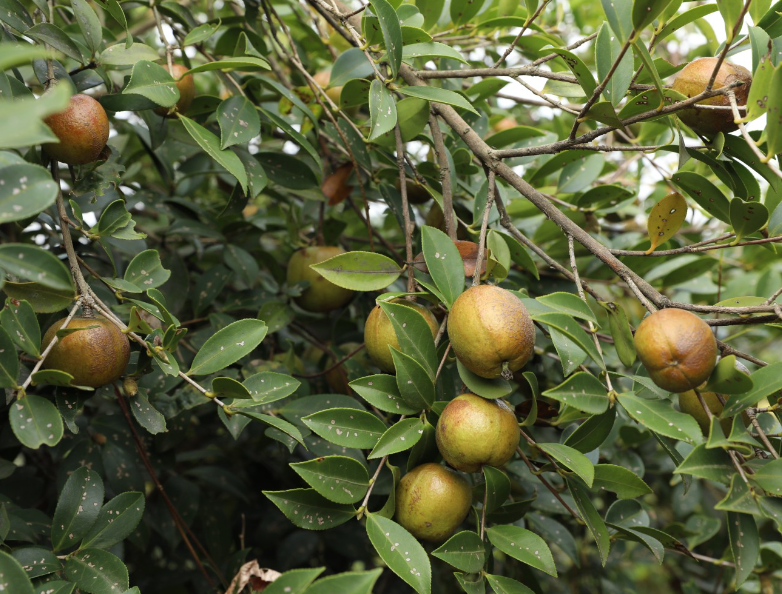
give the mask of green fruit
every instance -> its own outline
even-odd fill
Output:
[[[520,432],[515,414],[504,400],[488,400],[473,394],[466,393],[456,397],[447,405],[440,416],[436,428],[436,442],[442,456],[453,467],[464,472],[478,472],[483,465],[500,467],[512,458],[519,444]]]
[[[63,111],[49,116],[43,120],[58,138],[60,143],[46,143],[42,145],[43,150],[54,160],[71,165],[76,165],[90,163],[97,160],[107,143],[109,136],[109,121],[105,111],[99,102],[87,95],[81,94],[71,96],[69,106]]]
[[[658,311],[645,318],[637,328],[634,338],[634,343],[638,356],[656,385],[671,392],[682,393],[697,387],[709,378],[716,364],[717,346],[713,333],[707,324],[694,314],[680,309],[670,308]]]
[[[425,187],[414,180],[406,178],[406,191],[408,202],[411,204],[422,204],[427,202],[432,199],[432,195]],[[397,190],[400,190],[401,186],[399,178],[397,177],[394,183]]]
[[[679,407],[682,412],[691,415],[697,422],[701,429],[704,436],[708,436],[710,431],[710,421],[697,396],[694,390],[690,390],[679,395]],[[722,412],[724,406],[715,393],[711,392],[700,392],[708,407],[714,416],[719,416]],[[725,436],[729,436],[732,428],[732,417],[720,420],[721,427]]]
[[[708,136],[735,131],[739,128],[734,122],[733,110],[709,110],[692,108],[676,112],[684,123],[695,131]],[[696,59],[679,72],[673,84],[673,89],[689,98],[700,94],[705,90],[717,62],[717,58],[708,57]],[[722,62],[713,85],[714,90],[738,81],[746,83],[733,89],[738,106],[746,105],[752,79],[751,73],[744,67],[726,62]],[[699,105],[730,106],[730,101],[727,95],[717,95],[698,102]]]
[[[447,327],[451,345],[459,361],[472,372],[482,377],[492,379],[508,375],[524,366],[534,354],[535,328],[524,305],[514,293],[493,285],[479,285],[470,288],[461,294],[454,303],[448,318]]]
[[[174,64],[172,68],[172,75],[176,82],[176,86],[180,93],[180,97],[175,106],[175,110],[160,106],[153,111],[159,115],[165,117],[175,117],[177,112],[184,113],[190,106],[195,96],[195,86],[193,76],[185,73],[189,70],[186,66],[179,64]],[[168,70],[167,64],[165,66],[166,70]]]
[[[115,325],[102,316],[88,318],[84,317],[74,317],[68,325],[67,329],[85,328],[60,338],[44,361],[43,368],[63,371],[73,376],[72,384],[97,388],[115,381],[125,372],[130,356],[130,347],[128,339]],[[54,323],[46,332],[42,341],[42,347],[46,348],[53,339],[65,320],[64,318]]]
[[[364,333],[364,339],[367,351],[374,364],[383,371],[387,373],[395,373],[395,367],[390,347],[401,349],[392,322],[378,304],[370,313],[365,324]],[[389,302],[409,307],[419,312],[426,321],[434,337],[438,333],[439,325],[433,314],[422,306],[418,304],[405,299],[395,299]]]
[[[331,311],[345,305],[353,298],[354,292],[336,285],[326,279],[310,267],[345,252],[341,248],[332,246],[314,246],[301,249],[294,253],[289,262],[287,270],[287,284],[292,285],[301,281],[309,281],[310,285],[294,300],[302,309],[312,312],[324,312]]]
[[[397,486],[395,499],[396,509],[395,520],[418,539],[439,542],[449,537],[464,520],[471,507],[472,495],[470,486],[465,478],[440,464],[428,463],[416,467],[405,475]]]

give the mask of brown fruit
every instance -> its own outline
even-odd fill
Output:
[[[446,406],[439,418],[436,428],[436,442],[442,456],[453,467],[464,472],[478,472],[483,465],[500,467],[512,458],[519,444],[520,432],[517,419],[512,409],[502,400],[489,400],[473,394],[467,393],[456,397]]]
[[[493,133],[497,133],[519,126],[514,118],[506,116],[495,123],[492,127]]]
[[[176,82],[176,86],[180,93],[180,98],[174,108],[159,107],[154,110],[155,113],[164,117],[175,117],[175,112],[184,113],[189,108],[195,96],[195,86],[193,76],[185,73],[190,69],[181,64],[174,64],[172,68],[172,75]],[[167,64],[163,67],[168,70]]]
[[[732,110],[709,110],[692,108],[677,112],[681,121],[695,131],[705,135],[711,136],[721,132],[726,133],[738,130]],[[693,60],[679,72],[673,84],[673,89],[689,98],[700,94],[705,90],[712,73],[717,63],[717,58],[709,57]],[[738,81],[746,83],[733,89],[738,106],[746,105],[752,79],[751,73],[744,67],[724,61],[720,67],[712,88],[717,89]],[[730,106],[729,98],[725,95],[718,95],[698,102],[699,105]]]
[[[708,436],[710,429],[710,422],[708,416],[704,410],[694,390],[690,390],[683,393],[679,394],[679,407],[682,412],[691,415],[697,422],[701,429],[704,436]],[[701,392],[705,402],[714,416],[719,416],[723,410],[724,406],[715,393],[711,392]],[[730,435],[732,427],[732,417],[720,420],[721,429],[726,436]]]
[[[395,520],[418,539],[439,542],[448,538],[465,519],[471,507],[472,495],[470,486],[465,478],[440,464],[428,463],[416,467],[405,475],[397,486],[395,499],[396,509]]]
[[[475,374],[490,379],[508,375],[524,366],[532,356],[535,342],[535,329],[527,310],[518,297],[509,291],[493,285],[478,285],[468,289],[457,298],[452,307],[447,324],[448,333],[453,351],[461,363]]]
[[[697,387],[709,378],[716,364],[717,350],[716,340],[708,325],[696,315],[681,309],[670,308],[657,311],[643,320],[636,330],[634,342],[638,356],[656,385],[671,392],[682,393]]]
[[[411,204],[423,204],[431,200],[432,196],[425,187],[414,180],[406,178],[406,190],[408,202]],[[395,181],[395,186],[398,191],[402,187],[398,176]]]
[[[469,278],[473,277],[477,261],[479,248],[478,244],[472,241],[456,240],[455,244],[459,252],[464,264],[465,277]],[[414,260],[414,265],[416,269],[428,275],[429,273],[423,253],[419,253]],[[485,274],[487,262],[487,255],[485,250],[481,268],[481,275]]]
[[[287,270],[287,281],[289,286],[305,280],[310,282],[310,286],[305,289],[300,296],[293,299],[304,310],[312,312],[326,312],[336,309],[345,305],[353,298],[354,292],[336,285],[326,279],[310,267],[345,252],[341,248],[334,246],[314,246],[301,249],[294,253],[289,262]]]
[[[395,373],[395,368],[390,347],[401,349],[392,322],[378,304],[370,313],[365,324],[364,339],[369,356],[376,366],[386,373]],[[405,299],[395,299],[390,302],[399,304],[415,310],[420,313],[429,326],[433,337],[438,333],[439,325],[434,315],[422,306],[418,304]]]
[[[43,150],[55,160],[71,165],[76,165],[90,163],[97,160],[107,143],[109,136],[109,122],[105,111],[98,101],[88,95],[76,94],[71,97],[69,105],[64,111],[48,116],[44,121],[61,142],[57,143],[46,143],[42,145]]]
[[[72,384],[96,388],[117,380],[124,372],[130,358],[130,347],[128,339],[115,325],[102,316],[88,318],[84,317],[74,317],[68,325],[67,329],[85,328],[60,338],[44,361],[43,368],[65,371],[73,376]],[[54,323],[46,332],[42,341],[42,347],[46,348],[53,339],[65,320],[64,318]]]

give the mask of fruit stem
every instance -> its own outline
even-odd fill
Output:
[[[513,379],[513,373],[509,368],[509,362],[505,361],[502,365],[502,370],[501,374],[502,378],[506,380],[510,380]]]

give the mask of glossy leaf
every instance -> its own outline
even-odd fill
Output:
[[[41,336],[39,324],[32,307],[26,300],[14,301],[7,299],[4,307],[0,312],[0,324],[17,346],[25,352],[34,357],[40,356]]]
[[[603,444],[613,428],[616,415],[616,407],[613,407],[600,414],[593,415],[585,421],[572,433],[568,437],[565,441],[564,444],[586,454],[598,448]]]
[[[397,375],[397,384],[401,399],[410,407],[416,409],[416,412],[430,408],[435,398],[435,386],[432,378],[423,367],[416,360],[392,347],[390,347]]]
[[[463,292],[465,282],[463,261],[457,248],[447,235],[441,231],[432,227],[424,226],[421,231],[423,252],[427,267],[431,276],[444,298],[446,306],[451,307],[456,299]]]
[[[334,503],[324,498],[313,489],[295,489],[287,491],[264,491],[263,494],[272,501],[295,526],[310,530],[326,530],[337,526],[346,522],[355,516],[355,511],[351,505]]]
[[[636,353],[633,336],[627,316],[623,307],[618,303],[598,301],[598,303],[605,309],[608,315],[609,327],[616,351],[619,358],[623,365],[630,367],[635,363],[636,357]]]
[[[484,565],[486,558],[485,545],[476,532],[469,531],[462,531],[449,538],[446,542],[432,552],[432,556],[442,560],[459,570],[469,573],[475,573],[480,572]]]
[[[267,327],[263,321],[252,319],[244,319],[232,323],[213,334],[204,344],[196,355],[189,370],[188,375],[207,375],[221,370],[253,351],[263,340],[266,335]]]
[[[764,398],[768,398],[779,393],[782,388],[782,363],[773,363],[765,367],[761,367],[750,376],[753,382],[753,388],[745,394],[737,394],[729,397],[722,412],[719,416],[722,419],[733,416],[744,410],[747,406],[754,406]]]
[[[217,118],[221,132],[221,151],[233,145],[247,143],[260,133],[260,119],[257,111],[253,105],[245,96],[234,96],[222,102],[217,109]]]
[[[461,94],[451,90],[433,87],[421,86],[415,86],[413,87],[401,87],[397,89],[398,92],[409,97],[416,97],[427,101],[449,105],[477,114],[478,113],[469,101]]]
[[[728,512],[727,519],[728,537],[730,542],[730,546],[736,568],[736,575],[735,579],[737,587],[741,585],[753,571],[758,560],[760,544],[757,525],[755,519],[752,515]]]
[[[583,453],[571,447],[555,443],[537,443],[540,449],[548,454],[563,466],[575,473],[591,488],[595,474],[595,467]]]
[[[0,576],[2,576],[4,588],[10,593],[17,594],[34,594],[35,591],[31,582],[26,573],[18,561],[13,557],[4,551],[0,551]]]
[[[738,243],[744,237],[761,229],[767,223],[769,216],[768,210],[764,205],[759,203],[747,202],[738,197],[731,200],[729,213],[730,221],[736,235],[733,243]]]
[[[619,499],[630,499],[639,497],[653,492],[651,488],[640,478],[636,474],[624,467],[611,464],[599,464],[594,467],[594,479],[593,488],[597,489],[606,490],[615,493]]]
[[[601,82],[606,78],[612,66],[618,57],[622,47],[620,41],[615,37],[608,24],[603,24],[598,33],[595,46],[595,54],[598,78]],[[603,92],[604,96],[615,106],[619,104],[629,88],[633,75],[633,61],[631,52],[625,52]]]
[[[369,478],[365,467],[360,463],[352,458],[341,456],[328,456],[291,464],[290,467],[304,480],[321,495],[327,499],[336,503],[348,504],[360,501],[364,496],[369,486]]]
[[[117,557],[109,552],[98,549],[83,549],[68,558],[65,565],[65,577],[76,584],[79,589],[90,594],[122,594],[129,588],[128,570],[122,561]]]
[[[554,399],[574,408],[590,414],[602,414],[608,407],[608,397],[606,387],[591,374],[584,372],[578,372],[567,379],[562,384],[543,393],[546,397]]]
[[[460,379],[464,382],[468,389],[478,395],[488,399],[507,398],[513,391],[513,387],[509,381],[502,378],[489,379],[476,375],[468,369],[457,359],[456,364]]]
[[[189,134],[202,149],[219,164],[235,177],[245,193],[247,192],[248,179],[244,165],[238,156],[233,152],[227,149],[222,151],[219,139],[211,132],[196,122],[178,113],[179,122],[180,120]]]
[[[432,580],[430,563],[426,552],[416,539],[397,523],[376,514],[368,514],[367,519],[367,534],[372,545],[388,567],[419,594],[431,594]]]
[[[688,211],[686,200],[679,193],[671,193],[655,204],[649,214],[647,224],[647,229],[651,243],[650,247],[645,254],[651,254],[658,246],[667,241],[677,232],[683,223]]]
[[[19,399],[12,403],[9,409],[10,424],[15,435],[22,444],[32,449],[38,449],[42,444],[51,447],[57,444],[62,439],[64,430],[62,418],[54,405],[48,400],[42,397],[34,395],[27,395],[26,397]]]
[[[421,438],[424,432],[424,425],[419,418],[402,419],[390,427],[380,438],[370,454],[366,457],[369,459],[374,459],[404,451],[413,447]]]
[[[501,525],[488,528],[486,532],[490,542],[504,553],[524,563],[555,577],[557,573],[549,547],[541,537],[526,529],[511,525]]]
[[[0,268],[25,280],[32,281],[50,289],[65,291],[72,291],[73,285],[70,273],[63,263],[51,252],[33,245],[8,243],[0,246]]]
[[[666,437],[696,444],[701,438],[700,428],[690,415],[674,411],[669,403],[658,400],[650,400],[638,397],[629,392],[617,396],[619,402],[632,418],[649,429]]]
[[[380,301],[379,305],[392,324],[402,351],[422,365],[432,379],[434,379],[438,364],[436,349],[431,329],[422,314],[417,310],[402,304]]]
[[[60,495],[56,509],[53,517],[51,534],[52,542],[55,551],[69,548],[76,545],[90,530],[97,520],[103,504],[104,494],[104,484],[99,474],[82,466],[69,476]]]
[[[375,447],[386,428],[384,424],[378,418],[371,414],[363,411],[345,408],[334,408],[315,413],[302,418],[302,422],[311,430],[325,439],[340,446],[362,449],[370,449]]]
[[[134,257],[127,266],[124,277],[124,280],[134,284],[143,290],[159,287],[165,283],[170,277],[170,271],[164,268],[161,262],[159,251],[150,249],[141,252]]]
[[[608,557],[610,546],[610,538],[604,521],[595,508],[591,500],[589,491],[577,480],[567,480],[570,493],[574,500],[579,513],[596,543],[601,561],[604,567]]]
[[[94,55],[102,45],[103,41],[103,32],[102,27],[97,15],[86,0],[71,0],[71,4],[78,24],[84,39]]]
[[[386,86],[376,78],[371,82],[369,97],[370,125],[370,133],[368,139],[370,141],[374,140],[391,131],[397,123],[397,115],[396,104],[393,96]]]
[[[343,288],[360,291],[371,291],[384,289],[396,280],[402,272],[395,262],[388,257],[377,253],[357,251],[351,251],[333,257],[317,264],[310,266],[329,281]]]
[[[395,9],[387,0],[369,0],[373,10],[377,16],[383,36],[384,42],[387,52],[387,58],[391,71],[391,77],[396,78],[402,59],[403,42],[400,21]]]
[[[484,476],[484,487],[487,491],[486,498],[486,513],[491,513],[497,510],[504,504],[511,492],[511,483],[507,476],[502,470],[486,465],[484,465],[482,469]]]
[[[394,414],[416,414],[420,409],[410,406],[401,398],[397,384],[396,376],[378,374],[350,381],[350,386],[360,396],[371,405],[382,411]]]
[[[81,543],[80,548],[92,547],[98,549],[108,549],[126,538],[136,529],[142,518],[145,506],[145,498],[143,493],[135,492],[126,492],[118,495],[103,506],[92,527]]]

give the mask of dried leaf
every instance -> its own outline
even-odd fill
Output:
[[[254,591],[262,591],[268,583],[275,581],[281,574],[279,572],[269,569],[261,569],[256,559],[243,565],[228,587],[225,594],[234,594],[242,591],[249,583]]]
[[[337,168],[333,173],[326,177],[322,184],[321,189],[324,194],[328,199],[328,205],[338,205],[345,200],[352,190],[352,186],[347,185],[347,181],[353,169],[352,163],[346,163]]]
[[[686,201],[682,195],[678,193],[671,193],[659,201],[652,209],[649,215],[647,226],[649,236],[650,236],[651,245],[645,254],[650,254],[661,244],[665,242],[669,239],[678,231],[685,219],[688,209]]]

